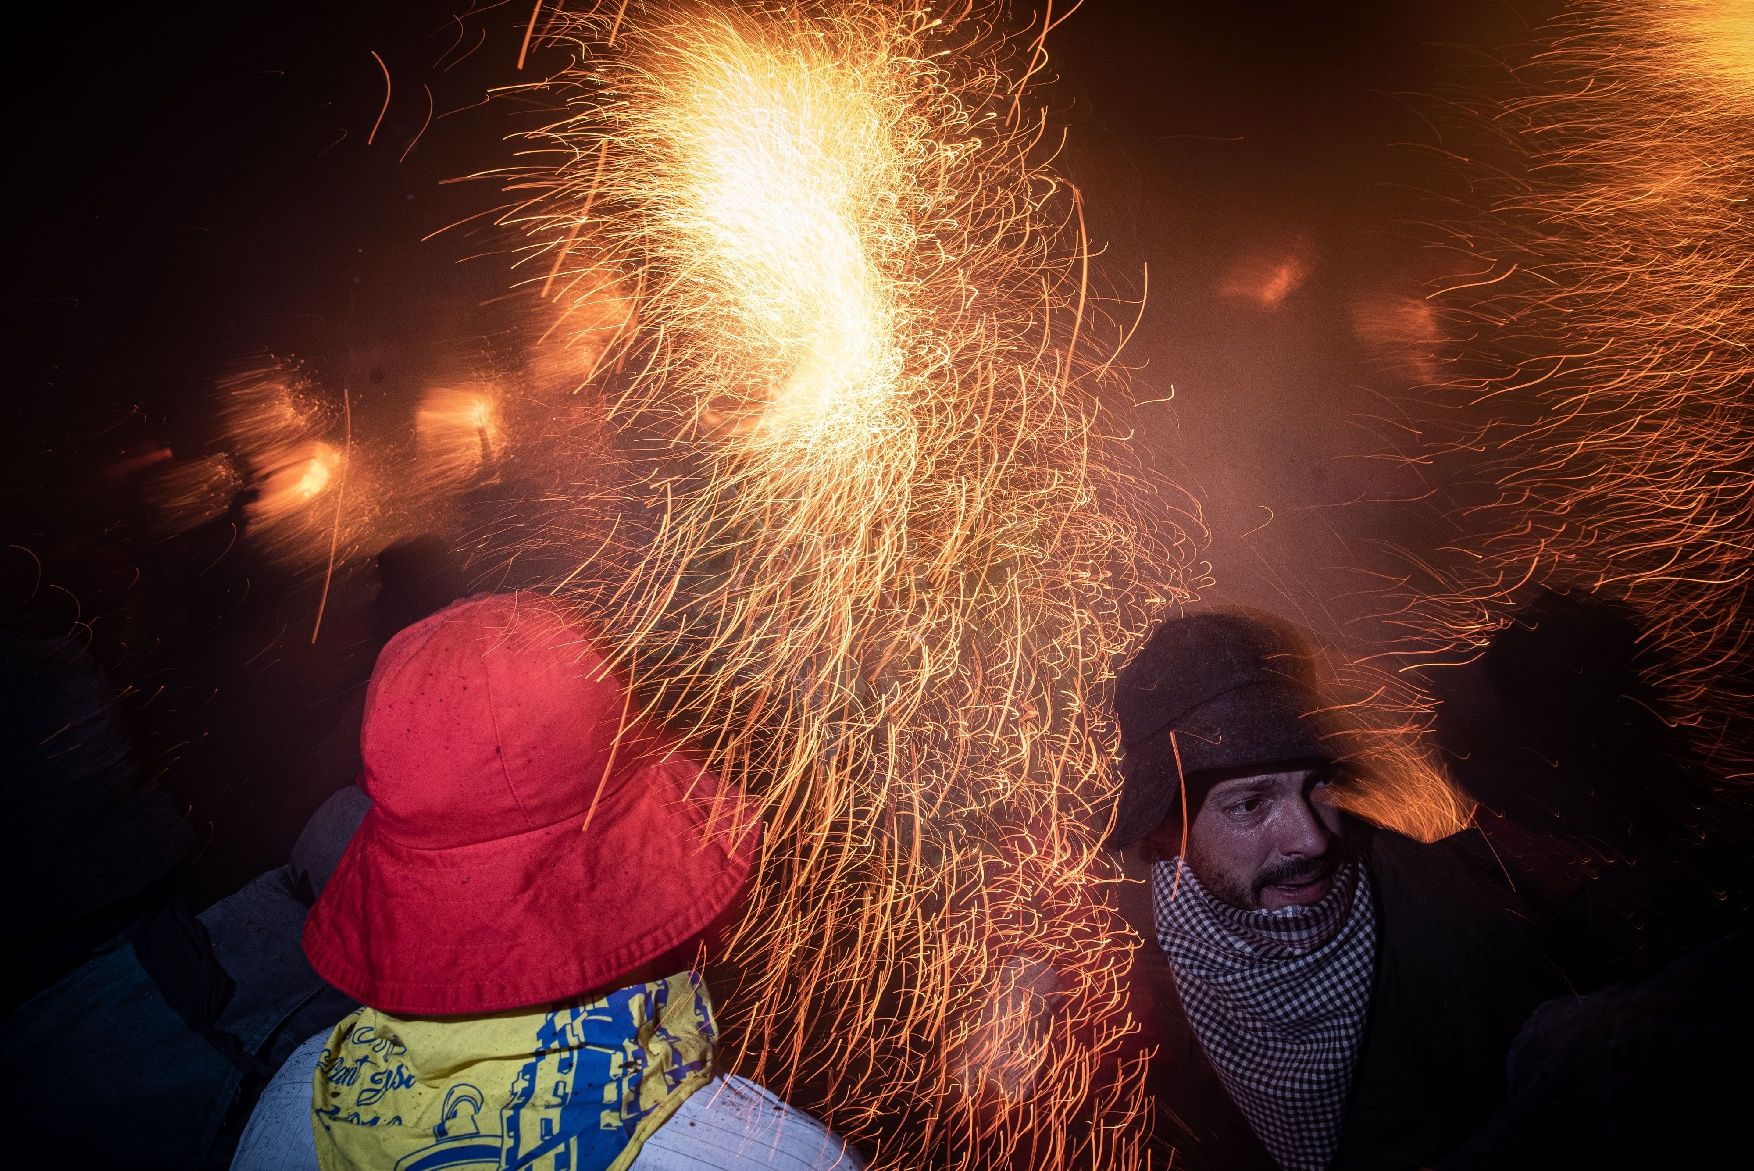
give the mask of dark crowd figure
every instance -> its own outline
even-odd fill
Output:
[[[1275,620],[1237,613],[1202,613],[1161,623],[1117,678],[1116,709],[1121,736],[1123,784],[1110,843],[1150,866],[1149,905],[1128,908],[1148,939],[1133,975],[1133,997],[1160,1123],[1156,1140],[1176,1151],[1174,1165],[1222,1170],[1430,1167],[1486,1122],[1505,1098],[1505,1053],[1532,1007],[1562,987],[1508,891],[1454,837],[1429,846],[1355,821],[1332,803],[1333,786],[1369,761],[1345,761],[1313,679],[1308,643]]]
[[[1543,591],[1509,620],[1475,662],[1434,676],[1443,693],[1436,730],[1454,776],[1481,805],[1476,815],[1495,865],[1501,865],[1520,894],[1550,919],[1558,954],[1577,989],[1649,975],[1696,947],[1748,921],[1749,890],[1745,875],[1750,840],[1677,730],[1663,715],[1663,702],[1643,677],[1662,668],[1641,646],[1637,614],[1586,594]]]
[[[437,534],[427,533],[388,545],[376,555],[379,589],[373,603],[374,642],[379,649],[398,632],[470,593],[468,578],[460,557],[446,540]]]
[[[196,842],[196,831],[165,792],[141,775],[110,684],[87,649],[76,640],[0,631],[0,768],[12,841],[0,857],[0,874],[8,900],[3,939],[7,956],[3,1012],[53,982],[165,897]]]
[[[350,787],[331,797],[305,827],[289,860],[196,915],[177,899],[138,914],[126,933],[114,937],[96,955],[0,1020],[0,1055],[13,1101],[30,1101],[31,1123],[9,1147],[20,1166],[45,1166],[70,1160],[82,1165],[178,1169],[225,1166],[254,1095],[291,1051],[319,1024],[351,1003],[317,976],[298,948],[308,906],[320,892],[368,804],[359,789]]]
[[[1550,919],[1557,951],[1582,994],[1558,997],[1537,1009],[1515,1042],[1509,1059],[1510,1101],[1482,1131],[1440,1165],[1446,1171],[1588,1166],[1599,1171],[1716,1165],[1741,1140],[1733,1122],[1748,1078],[1735,1075],[1754,1039],[1754,1019],[1745,990],[1754,948],[1746,874],[1750,840],[1743,822],[1719,795],[1645,680],[1663,669],[1640,644],[1640,623],[1633,612],[1589,596],[1543,591],[1509,621],[1477,661],[1448,675],[1437,731],[1459,779],[1482,804],[1477,816],[1493,859]]]
[[[432,532],[393,542],[378,552],[375,559],[377,589],[368,607],[369,635],[347,659],[337,690],[343,697],[322,736],[310,745],[309,766],[320,775],[356,778],[361,768],[358,731],[365,705],[368,678],[378,654],[394,635],[470,593],[469,578],[459,554],[447,539]]]
[[[7,630],[0,635],[0,753],[15,841],[4,860],[7,889],[16,893],[5,926],[8,958],[0,1056],[14,1100],[33,1100],[33,1124],[9,1150],[30,1163],[68,1157],[67,1137],[77,1135],[77,1161],[177,1169],[226,1166],[258,1092],[299,1042],[353,1004],[314,972],[299,946],[305,918],[370,803],[352,783],[336,791],[334,778],[357,776],[357,715],[349,749],[311,743],[298,764],[318,788],[300,803],[322,800],[291,848],[290,858],[196,914],[190,877],[198,833],[169,795],[142,775],[112,686],[82,643]],[[372,609],[377,642],[450,602],[467,589],[458,560],[438,538],[427,536],[389,546],[378,556],[379,590]],[[42,1093],[48,1083],[81,1087],[77,1093]]]
[[[1754,1009],[1745,989],[1754,959],[1754,930],[1746,927],[1693,950],[1652,977],[1610,986],[1588,996],[1558,998],[1538,1008],[1513,1045],[1509,1061],[1511,1099],[1489,1124],[1440,1165],[1439,1171],[1544,1171],[1572,1166],[1602,1171],[1648,1171],[1652,1168],[1698,1168],[1733,1165],[1744,1140],[1739,1118],[1747,1096],[1746,1054],[1754,1047]]]

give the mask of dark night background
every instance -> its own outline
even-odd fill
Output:
[[[84,7],[6,38],[10,155],[5,408],[0,414],[0,636],[72,637],[104,672],[139,763],[198,830],[192,861],[146,894],[205,907],[285,859],[312,810],[355,779],[365,684],[378,649],[396,627],[471,589],[516,587],[550,570],[535,491],[427,493],[391,478],[409,469],[416,404],[431,387],[530,375],[542,320],[506,233],[489,222],[505,199],[495,180],[462,180],[513,163],[512,133],[549,121],[537,103],[487,94],[543,75],[515,70],[530,0],[371,5],[319,0],[298,6],[191,4]],[[1558,0],[1367,0],[1335,5],[1296,0],[1089,0],[1052,35],[1040,98],[1068,136],[1055,168],[1082,191],[1098,287],[1124,326],[1148,285],[1142,320],[1127,350],[1142,458],[1194,496],[1210,529],[1211,601],[1278,611],[1357,657],[1385,651],[1399,634],[1384,588],[1444,544],[1469,544],[1460,519],[1494,487],[1466,455],[1421,470],[1413,401],[1444,339],[1420,300],[1456,263],[1433,243],[1454,215],[1487,214],[1459,192],[1450,122],[1550,37]],[[1745,973],[1749,827],[1641,682],[1665,668],[1643,652],[1640,616],[1550,593],[1453,684],[1436,730],[1456,774],[1483,803],[1478,837],[1580,927],[1566,946],[1607,957],[1593,979],[1638,975],[1735,926],[1738,951],[1717,950],[1676,1000],[1597,1001],[1576,1035],[1608,1046],[1649,1024],[1643,1057],[1612,1068],[1592,1045],[1536,1039],[1566,1068],[1549,1084],[1603,1091],[1575,1117],[1613,1120],[1635,1101],[1666,1144],[1671,1076],[1723,1045],[1726,1002],[1749,1024],[1734,972]],[[359,464],[331,580],[323,541],[287,551],[236,496],[197,525],[161,523],[163,471],[234,452],[220,381],[268,356],[294,360],[332,406],[346,397]],[[48,887],[12,849],[0,877],[13,921]],[[15,823],[72,852],[89,848],[79,820],[18,812]],[[1514,1141],[1540,1166],[1569,1165],[1524,1140],[1567,1141],[1539,1101]],[[539,484],[513,443],[497,459],[492,484]],[[7,805],[35,812],[39,793],[7,776]],[[140,907],[124,903],[93,917],[112,937]],[[79,960],[42,951],[37,988]],[[1747,680],[1748,646],[1710,667]],[[1638,1164],[1599,1126],[1607,1166]]]
[[[275,562],[225,518],[170,540],[142,536],[130,462],[167,447],[179,459],[217,450],[213,383],[262,352],[297,356],[325,387],[351,394],[356,434],[407,426],[408,406],[431,377],[501,360],[510,269],[500,239],[467,229],[421,238],[498,202],[491,184],[444,181],[506,163],[515,112],[479,107],[488,87],[509,84],[529,8],[317,3],[293,7],[189,5],[82,10],[75,25],[11,39],[12,183],[5,472],[0,493],[6,612],[17,622],[55,633],[88,623],[93,652],[118,688],[142,759],[208,834],[191,876],[199,904],[282,858],[305,815],[352,776],[360,695],[375,649],[371,548],[345,562],[332,585],[320,639],[309,639],[322,589],[321,566]],[[1401,225],[1439,176],[1412,143],[1430,139],[1419,103],[1456,65],[1510,51],[1546,11],[1540,4],[1090,3],[1054,34],[1047,100],[1071,133],[1060,169],[1082,187],[1103,284],[1135,297],[1149,268],[1149,304],[1127,359],[1143,402],[1141,442],[1158,465],[1201,498],[1213,531],[1214,599],[1273,607],[1357,648],[1372,646],[1372,599],[1351,597],[1359,569],[1440,535],[1445,504],[1405,471],[1370,457],[1386,440],[1365,418],[1380,414],[1407,376],[1364,352],[1351,325],[1358,304],[1415,293],[1427,277],[1417,235]],[[1237,279],[1295,257],[1307,276],[1276,306],[1235,292]],[[375,50],[392,74],[392,102],[371,145],[384,90]]]

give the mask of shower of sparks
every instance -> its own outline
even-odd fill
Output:
[[[349,442],[344,406],[294,364],[271,360],[230,375],[216,387],[221,438],[230,455],[224,466],[231,475],[241,475],[246,490],[245,528],[254,543],[282,563],[299,567],[329,564],[349,554],[370,532],[377,511],[373,504],[357,505],[356,500],[374,501],[382,495],[359,451]]]
[[[251,518],[258,523],[270,524],[303,514],[334,485],[342,457],[341,452],[329,444],[318,441],[291,445],[277,452],[264,466],[258,485],[259,496],[250,508]]]
[[[435,388],[425,394],[415,416],[415,435],[420,458],[419,470],[433,482],[445,485],[466,482],[494,466],[497,451],[503,446],[504,436],[498,409],[499,389],[489,383],[464,386]]]
[[[519,94],[565,103],[559,120],[531,141],[503,219],[529,241],[530,285],[591,335],[579,355],[630,478],[606,517],[573,519],[596,555],[571,577],[580,602],[619,645],[647,700],[767,802],[770,829],[751,908],[730,947],[742,984],[726,998],[743,1071],[808,1100],[888,1167],[1143,1166],[1148,1110],[1136,1069],[1116,1063],[1134,935],[1111,912],[1113,871],[1098,845],[1114,796],[1101,688],[1153,613],[1189,599],[1202,579],[1198,513],[1130,462],[1100,339],[1120,336],[1089,291],[1076,194],[1047,168],[1046,119],[1029,114],[1022,81],[1044,61],[1038,37],[1006,38],[987,5],[865,2],[720,6],[630,3],[550,17],[530,58],[566,45],[567,66]]]
[[[549,279],[545,281],[545,324],[529,354],[527,376],[532,390],[575,391],[593,380],[614,355],[624,355],[629,332],[634,326],[632,296],[607,271],[570,272],[562,289],[552,289],[561,264],[569,256],[567,249],[558,249]]]
[[[147,511],[147,533],[156,540],[190,530],[226,514],[244,483],[232,459],[222,453],[191,460],[178,461],[140,475],[138,489]]]
[[[1583,587],[1637,607],[1649,618],[1648,642],[1669,662],[1655,683],[1693,726],[1695,741],[1726,775],[1747,779],[1753,745],[1749,733],[1750,552],[1754,550],[1754,419],[1747,402],[1754,375],[1754,227],[1747,180],[1754,167],[1754,3],[1744,0],[1615,3],[1576,0],[1554,28],[1554,42],[1519,73],[1519,96],[1467,114],[1451,149],[1465,171],[1471,204],[1454,217],[1459,277],[1432,302],[1454,344],[1424,420],[1435,439],[1422,461],[1493,485],[1459,526],[1468,539],[1425,560],[1408,582],[1420,592],[1402,611],[1412,642],[1451,656],[1485,643],[1527,582]],[[1469,432],[1442,421],[1485,409],[1491,421]]]
[[[1349,659],[1331,651],[1317,654],[1318,691],[1332,704],[1326,711],[1332,756],[1345,765],[1343,781],[1332,791],[1333,803],[1368,821],[1423,842],[1433,842],[1466,828],[1474,814],[1474,804],[1451,782],[1446,770],[1426,747],[1431,719],[1431,703],[1413,681],[1373,658]]]
[[[270,360],[264,364],[239,370],[221,382],[217,388],[218,411],[228,446],[250,460],[260,460],[290,444],[302,442],[324,433],[333,423],[334,412],[321,389],[293,365]]]

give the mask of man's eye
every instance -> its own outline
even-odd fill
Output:
[[[1228,812],[1237,815],[1246,815],[1255,811],[1262,803],[1261,798],[1250,798],[1234,803],[1228,807]]]

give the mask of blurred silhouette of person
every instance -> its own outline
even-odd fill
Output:
[[[1595,1171],[1644,1171],[1656,1167],[1709,1167],[1733,1161],[1742,1141],[1739,1110],[1744,1105],[1746,1077],[1738,1075],[1754,1042],[1754,1008],[1746,992],[1747,974],[1754,965],[1754,931],[1746,926],[1689,952],[1653,976],[1609,986],[1587,996],[1555,999],[1537,1009],[1513,1045],[1509,1057],[1510,1100],[1489,1124],[1440,1165],[1440,1171],[1545,1171],[1557,1167],[1587,1167]]]
[[[0,878],[12,902],[3,927],[7,961],[3,1012],[64,975],[141,913],[169,897],[175,875],[196,844],[196,831],[166,792],[142,776],[117,708],[115,693],[86,647],[70,638],[44,638],[0,630],[0,772],[13,841],[0,858]]]
[[[469,593],[468,579],[460,559],[449,543],[436,534],[426,533],[387,545],[375,558],[380,585],[372,606],[375,643],[379,649],[399,631],[436,612]]]
[[[369,803],[355,784],[318,788],[319,805],[292,846],[289,862],[262,874],[198,914],[192,912],[184,867],[196,835],[165,793],[141,782],[108,687],[88,654],[70,642],[0,635],[9,797],[28,829],[6,859],[13,890],[31,892],[8,929],[19,936],[8,978],[10,1011],[0,1026],[9,1085],[31,1093],[20,1073],[91,1083],[87,1091],[42,1105],[23,1152],[48,1157],[56,1134],[72,1133],[95,1115],[107,1125],[82,1139],[82,1157],[152,1167],[225,1166],[257,1094],[297,1043],[353,1005],[312,970],[299,945],[305,917]],[[441,608],[466,588],[456,559],[435,536],[392,545],[380,555],[380,589],[372,617],[381,632]],[[349,751],[333,760],[315,743],[300,764],[313,780],[357,775],[357,722]],[[94,1062],[104,1071],[94,1082],[87,1076]]]
[[[310,808],[309,803],[344,785],[352,785],[360,775],[359,729],[365,706],[369,674],[380,650],[397,632],[441,610],[469,592],[468,578],[461,559],[447,540],[434,533],[425,533],[386,545],[375,557],[378,585],[369,607],[369,636],[349,646],[345,664],[335,669],[340,678],[334,702],[328,705],[319,735],[313,737],[301,765],[316,782],[314,798],[306,789],[299,805],[294,806],[293,818]]]
[[[1746,837],[1677,728],[1663,718],[1661,701],[1644,677],[1663,668],[1641,644],[1639,617],[1631,610],[1582,593],[1542,590],[1497,633],[1476,661],[1433,677],[1443,696],[1435,731],[1456,779],[1482,805],[1476,816],[1485,840],[1522,895],[1551,918],[1559,954],[1580,989],[1650,973],[1747,919]]]
[[[0,1020],[0,1059],[13,1100],[30,1100],[31,1124],[10,1143],[12,1155],[34,1166],[66,1161],[71,1143],[80,1164],[165,1168],[224,1167],[255,1095],[309,1031],[352,1003],[325,983],[306,960],[298,944],[309,905],[321,891],[369,803],[356,786],[334,794],[307,824],[287,861],[196,915],[178,898],[142,911],[96,955]]]

